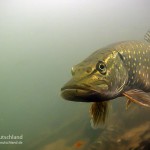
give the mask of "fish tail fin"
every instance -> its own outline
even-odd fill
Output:
[[[94,127],[92,128],[96,128],[100,123],[105,123],[105,121],[107,117],[109,110],[108,112],[109,108],[109,102],[94,102],[91,107],[90,109],[90,113],[92,118],[91,119],[91,125]]]
[[[150,43],[150,30],[145,34],[144,38],[146,41]]]

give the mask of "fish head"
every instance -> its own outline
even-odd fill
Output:
[[[90,56],[80,63],[71,68],[72,75],[72,79],[65,84],[61,89],[61,96],[65,99],[73,101],[90,102],[95,102],[106,101],[115,97],[116,95],[120,94],[127,80],[127,72],[123,64],[122,58],[117,54],[119,53],[114,51],[114,52],[106,50],[103,53],[103,50],[98,50]]]

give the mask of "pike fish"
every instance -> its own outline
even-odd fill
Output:
[[[127,106],[132,102],[136,103],[143,106],[150,107],[150,32],[149,30],[145,36],[145,41],[126,41],[115,43],[100,49],[96,51],[80,63],[74,66],[71,71],[73,76],[71,80],[66,83],[61,89],[61,95],[64,99],[72,101],[85,102],[93,102],[90,111],[94,125],[101,123],[99,122],[104,122],[106,117],[108,113],[108,101],[120,97],[125,96],[127,99]]]

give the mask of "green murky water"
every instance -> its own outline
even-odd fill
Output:
[[[71,150],[79,149],[84,150],[88,150],[124,149],[136,149],[138,147],[148,149],[150,138],[150,119],[149,114],[150,110],[145,108],[132,105],[127,112],[125,109],[125,100],[124,98],[113,101],[113,106],[109,117],[105,125],[96,130],[92,129],[90,123],[89,111],[90,104],[86,103],[81,103],[69,102],[62,99],[59,94],[61,86],[70,78],[70,68],[75,64],[79,62],[88,56],[95,50],[114,42],[133,39],[138,40],[143,40],[144,35],[150,27],[150,6],[148,0],[135,0],[131,1],[127,0],[119,1],[120,0],[106,1],[99,0],[94,1],[90,0],[84,1],[64,0],[60,1],[32,0],[2,0],[0,3],[0,138],[0,142],[9,141],[9,139],[3,139],[2,136],[7,136],[11,135],[18,136],[22,135],[24,139],[16,141],[22,141],[22,144],[0,144],[0,149],[7,150]]]

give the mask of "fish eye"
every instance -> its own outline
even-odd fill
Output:
[[[96,69],[102,74],[106,74],[106,66],[104,62],[100,61],[99,61],[96,66]]]

